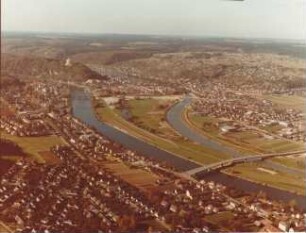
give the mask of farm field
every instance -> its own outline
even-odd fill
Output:
[[[0,140],[0,176],[1,176],[6,173],[7,170],[19,159],[27,156],[25,152],[16,144],[13,142],[9,140],[6,140],[2,138]]]
[[[301,97],[302,96],[286,95],[268,95],[264,96],[264,99],[269,100],[278,105],[282,108],[292,108],[292,109],[304,111],[305,109],[305,102],[306,104],[305,98]]]
[[[48,151],[52,146],[65,144],[65,142],[61,138],[57,136],[53,136],[33,137],[20,137],[11,135],[1,131],[1,138],[7,139],[12,141],[14,142],[22,148],[24,152],[30,155],[31,157],[39,162],[45,162],[45,160],[41,154],[41,152],[46,151]]]
[[[107,169],[120,177],[126,181],[145,191],[147,191],[153,188],[156,184],[155,182],[157,181],[159,177],[155,175],[154,174],[139,168],[133,168],[127,165],[120,162],[114,161],[110,162],[107,162],[103,163],[103,167],[107,168]]]

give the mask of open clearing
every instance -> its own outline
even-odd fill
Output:
[[[306,167],[305,156],[305,155],[301,156],[295,156],[281,157],[273,158],[272,161],[275,162],[279,163],[288,167],[289,167],[302,170],[304,171]]]
[[[159,99],[137,99],[129,100],[128,103],[131,115],[136,119],[132,122],[142,128],[155,133],[159,134],[161,136],[178,137],[179,135],[169,126],[165,120],[165,116],[167,109],[175,102],[165,99],[161,98]]]
[[[19,145],[23,150],[26,153],[32,156],[33,156],[33,158],[39,162],[45,162],[45,161],[41,154],[42,151],[48,151],[52,146],[65,144],[64,140],[61,138],[57,136],[53,136],[31,137],[21,137],[15,136],[8,134],[5,132],[1,131],[1,137],[12,141]]]
[[[233,213],[229,211],[223,211],[225,212],[216,213],[218,214],[209,215],[205,217],[205,220],[215,225],[217,225],[224,221],[229,221],[233,219],[234,217]]]
[[[300,182],[306,178],[304,177],[300,177],[296,175],[285,174],[277,171],[277,175],[272,175],[264,171],[259,171],[257,167],[264,167],[260,164],[254,163],[250,164],[240,164],[230,168],[225,169],[224,172],[230,175],[236,176],[252,181],[270,186],[284,190],[297,193],[301,195],[305,195],[305,182]],[[272,170],[268,168],[264,169]]]
[[[116,175],[117,175],[129,183],[137,187],[146,191],[147,191],[153,188],[157,184],[155,183],[159,178],[159,177],[148,171],[138,168],[132,168],[120,162],[114,161],[112,162],[107,162],[103,163],[103,166],[107,168]]]
[[[282,108],[291,108],[297,110],[305,111],[305,102],[306,104],[305,98],[301,97],[302,96],[286,95],[268,95],[263,97],[268,100],[269,100],[278,105]]]
[[[54,154],[50,151],[40,151],[39,153],[41,157],[42,157],[45,162],[45,163],[50,164],[56,164],[61,163],[61,160]]]
[[[8,140],[3,140],[2,136],[0,142],[0,176],[1,176],[6,173],[6,172],[15,162],[24,157],[27,156],[24,152],[19,146],[12,142]]]

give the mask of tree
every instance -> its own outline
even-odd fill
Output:
[[[119,219],[118,223],[119,231],[124,231],[122,232],[129,231],[130,231],[134,229],[136,225],[136,223],[135,216],[133,215],[124,215]]]

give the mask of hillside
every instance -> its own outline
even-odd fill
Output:
[[[305,82],[305,64],[304,60],[287,56],[274,54],[262,53],[248,53],[238,52],[234,53],[224,52],[180,52],[174,53],[155,54],[148,58],[137,59],[116,63],[111,65],[112,67],[123,70],[129,69],[143,78],[148,78],[158,80],[166,80],[175,84],[177,83],[186,84],[191,81],[201,84],[210,81],[231,85],[240,86],[247,85],[251,83],[259,89],[265,87],[296,88],[300,87]]]
[[[65,60],[61,60],[48,58],[38,57],[23,56],[21,55],[1,54],[1,77],[13,77],[22,79],[31,77],[34,78],[50,78],[58,80],[64,80],[68,79],[81,81],[89,79],[97,79],[102,80],[107,78],[91,70],[86,66],[80,63],[72,63],[71,66],[65,66]]]

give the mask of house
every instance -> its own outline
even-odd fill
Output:
[[[266,225],[259,230],[259,232],[279,232],[279,229],[275,227],[271,224],[267,225]]]
[[[23,225],[24,223],[24,222],[17,214],[15,218],[15,219],[18,225]]]
[[[236,208],[236,204],[235,203],[231,201],[226,207],[227,209],[232,210]]]
[[[287,222],[281,221],[280,221],[278,225],[278,228],[282,231],[287,232],[289,229],[289,224]]]
[[[225,133],[228,132],[232,132],[237,130],[237,128],[233,126],[225,125],[224,125],[220,127],[220,131]]]
[[[176,205],[173,204],[171,205],[169,210],[172,212],[176,213],[178,209]]]
[[[167,201],[164,200],[161,202],[161,206],[166,207],[169,205]]]

